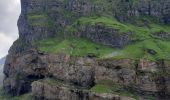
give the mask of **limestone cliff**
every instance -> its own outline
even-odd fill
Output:
[[[148,99],[165,100],[170,98],[170,65],[169,61],[170,57],[169,37],[170,32],[169,28],[170,20],[170,0],[153,0],[155,1],[147,0],[95,0],[21,0],[21,7],[22,9],[20,17],[18,21],[19,34],[19,38],[13,45],[9,51],[5,65],[4,70],[5,77],[3,86],[6,93],[14,96],[32,92],[33,98],[36,100],[123,100]]]

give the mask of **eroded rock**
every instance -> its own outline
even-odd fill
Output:
[[[136,100],[134,99],[129,97],[116,95],[115,94],[103,93],[95,93],[85,89],[73,86],[55,81],[54,80],[46,79],[46,80],[34,82],[32,84],[32,92],[35,98],[35,100],[66,100]]]

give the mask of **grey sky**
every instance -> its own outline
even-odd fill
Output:
[[[6,55],[10,46],[12,45],[13,41],[17,39],[18,37],[18,33],[17,22],[20,12],[20,0],[0,0],[0,57],[2,57]]]

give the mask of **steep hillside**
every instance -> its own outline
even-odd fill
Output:
[[[22,11],[18,23],[19,33],[20,37],[13,45],[9,51],[5,65],[4,72],[5,76],[3,88],[5,93],[16,96],[31,92],[32,98],[36,100],[115,100],[133,100],[137,99],[148,100],[170,100],[170,53],[170,1],[168,0],[89,0],[21,0],[21,5]]]

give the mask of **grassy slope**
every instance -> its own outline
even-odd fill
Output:
[[[132,32],[134,34],[131,38],[131,40],[135,41],[135,42],[120,49],[113,48],[94,43],[86,39],[78,38],[74,38],[68,39],[70,38],[65,38],[61,40],[57,38],[49,39],[39,42],[39,46],[38,46],[41,51],[52,53],[64,53],[69,54],[75,56],[86,56],[87,54],[92,53],[98,57],[101,58],[106,58],[110,57],[117,58],[128,58],[135,59],[146,58],[150,60],[166,59],[170,59],[170,55],[168,54],[170,51],[170,44],[169,46],[170,41],[167,41],[159,39],[154,38],[153,34],[152,33],[163,31],[170,33],[170,31],[169,26],[165,26],[152,23],[150,20],[147,20],[147,26],[142,26],[140,25],[144,23],[143,22],[139,20],[138,21],[136,25],[127,23],[121,23],[110,17],[81,17],[71,25],[66,28],[66,32],[73,32],[77,31],[77,28],[84,25],[92,25],[101,24],[107,27],[111,27],[111,28],[119,30],[120,33],[128,32]],[[153,55],[150,54],[145,50],[149,49],[153,49],[156,53],[157,54]]]
[[[124,90],[122,86],[118,84],[116,84],[109,80],[103,80],[99,82],[93,87],[91,89],[92,92],[101,93],[111,93],[123,96],[131,97],[136,99],[137,100],[138,100],[138,96],[134,95],[132,92]]]
[[[133,98],[137,100],[139,100],[140,96],[139,96],[135,94],[131,91],[128,91],[123,88],[124,87],[118,84],[113,83],[111,80],[102,80],[98,82],[97,83],[94,87],[93,86],[90,90],[90,91],[98,93],[111,93],[116,94],[121,96],[125,96]],[[145,99],[148,100],[154,100],[157,98],[150,96],[146,96]]]
[[[100,45],[92,42],[86,39],[82,38],[73,38],[60,40],[57,38],[50,38],[52,39],[48,39],[44,41],[41,41],[39,44],[41,52],[42,51],[44,51],[48,53],[60,53],[69,54],[75,56],[85,56],[89,54],[92,54],[97,56],[98,57],[104,56],[104,54],[106,54],[111,53],[113,49],[109,47]]]

